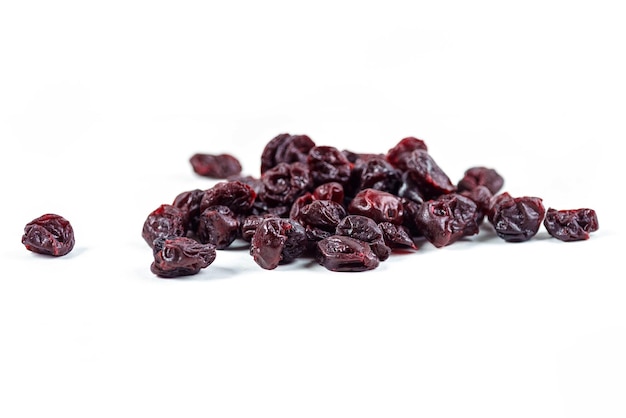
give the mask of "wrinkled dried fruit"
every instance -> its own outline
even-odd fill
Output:
[[[306,250],[306,234],[304,228],[297,222],[291,219],[279,218],[266,218],[258,226],[251,241],[250,253],[257,264],[264,269],[270,270],[275,268],[280,264],[285,264],[291,262],[301,255]]]
[[[154,260],[151,266],[151,271],[159,277],[170,278],[197,274],[200,270],[209,266],[216,259],[216,248],[211,244],[202,244],[190,238],[184,237],[176,237],[172,238],[160,238],[155,241],[154,250]]]
[[[69,253],[73,248],[75,244],[75,240],[73,228],[68,220],[59,215],[53,214],[45,214],[37,218],[26,224],[22,238],[22,242],[27,250],[40,254],[55,256],[63,256]]]
[[[317,243],[317,253],[316,258],[319,264],[332,271],[343,272],[358,272],[375,269],[379,264],[379,260],[371,249],[367,243],[347,236],[333,235],[323,239]]]
[[[377,223],[384,222],[391,222],[397,224],[402,224],[404,211],[401,199],[397,196],[386,192],[374,189],[366,189],[359,192],[350,203],[347,210],[351,214],[363,215],[372,219]]]
[[[238,159],[229,154],[215,154],[195,153],[190,159],[190,163],[194,172],[201,176],[219,179],[223,179],[240,174],[242,168]]]
[[[589,239],[591,232],[597,231],[599,227],[597,216],[594,210],[586,208],[566,210],[557,210],[550,207],[545,214],[544,225],[550,235],[562,241],[576,241]]]
[[[541,198],[524,196],[525,197],[511,197],[508,193],[504,193],[495,197],[489,218],[498,236],[508,242],[524,242],[536,235],[545,215],[545,210]]]
[[[477,221],[478,215],[476,204],[470,199],[459,194],[453,193],[454,194],[442,195],[437,199],[424,202],[421,206],[416,218],[416,224],[426,239],[436,247],[440,248],[451,244],[466,236],[470,236],[478,233],[478,225]]]
[[[154,242],[157,238],[182,237],[186,235],[186,212],[175,206],[168,204],[163,204],[149,214],[144,223],[142,231],[142,236],[149,246],[153,248]]]

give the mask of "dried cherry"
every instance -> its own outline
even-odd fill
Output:
[[[68,220],[61,216],[56,214],[46,214],[34,219],[25,225],[24,232],[21,240],[26,249],[32,252],[56,257],[65,255],[72,251],[75,244],[75,239],[73,227]]]
[[[585,208],[564,210],[557,210],[553,208],[549,208],[546,213],[543,224],[550,235],[562,241],[577,241],[589,239],[590,233],[598,230],[599,226],[596,212],[592,209]]]
[[[250,252],[255,262],[264,269],[270,270],[275,268],[280,264],[290,263],[301,255],[307,248],[306,243],[307,239],[304,227],[297,222],[291,219],[281,218],[265,218],[257,227],[251,241]]]
[[[367,243],[350,237],[337,235],[331,235],[319,241],[316,245],[317,249],[316,258],[319,264],[332,271],[343,272],[358,272],[375,269],[379,264],[379,260]]]
[[[202,244],[193,239],[185,237],[181,237],[165,238],[161,237],[155,241],[154,250],[154,260],[151,266],[151,271],[159,277],[170,278],[197,274],[202,269],[207,267],[212,264],[216,257],[216,250],[214,245],[210,244]]]
[[[242,168],[241,164],[237,158],[229,154],[217,154],[195,153],[190,159],[190,163],[194,172],[201,176],[219,179],[223,179],[240,174]]]

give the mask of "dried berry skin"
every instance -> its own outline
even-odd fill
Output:
[[[553,208],[549,208],[546,213],[543,224],[550,235],[553,237],[566,242],[585,240],[590,239],[590,233],[599,230],[598,219],[596,213],[593,209],[586,208],[563,210],[557,210]]]
[[[427,146],[423,140],[413,137],[406,137],[401,140],[392,148],[387,152],[386,157],[387,161],[397,168],[403,171],[407,170],[406,160],[407,160],[412,152],[417,149],[427,151]]]
[[[421,195],[426,199],[434,199],[443,194],[451,193],[456,191],[456,186],[452,183],[447,175],[437,164],[427,151],[421,149],[417,149],[410,153],[406,160],[406,171],[419,190]]]
[[[367,243],[347,236],[332,235],[317,242],[316,247],[317,247],[316,258],[319,264],[331,271],[342,272],[358,272],[375,269],[379,264],[379,260]]]
[[[330,200],[338,203],[343,204],[345,196],[344,188],[340,183],[334,182],[329,182],[319,185],[313,192],[313,197],[318,200]]]
[[[373,157],[365,161],[360,162],[355,165],[351,176],[350,185],[355,189],[355,193],[351,193],[352,195],[361,190],[369,188],[383,191],[394,194],[397,194],[401,184],[401,172],[393,166],[382,157]]]
[[[263,186],[259,197],[270,207],[285,205],[286,206],[291,205],[295,199],[310,189],[313,183],[309,171],[308,165],[299,162],[289,164],[287,163],[279,163],[262,174],[261,179]]]
[[[343,185],[347,183],[351,175],[352,165],[346,157],[337,148],[329,146],[317,146],[310,149],[307,160],[315,186],[330,182],[337,182]]]
[[[459,193],[469,198],[476,203],[478,210],[478,217],[477,221],[479,225],[482,224],[485,215],[490,212],[491,203],[493,196],[492,192],[485,186],[481,185],[477,185],[474,189],[470,190],[466,190]]]
[[[239,231],[239,224],[237,219],[231,210],[226,206],[218,206],[206,208],[200,215],[196,236],[201,243],[208,243],[213,245],[219,250],[227,248],[237,238]]]
[[[279,216],[269,213],[263,214],[255,214],[244,217],[240,222],[240,236],[243,240],[247,242],[251,242],[257,228],[265,219],[270,218],[276,218]]]
[[[391,248],[406,248],[417,249],[417,246],[412,238],[408,228],[402,225],[398,225],[388,222],[381,222],[379,226],[383,234],[384,243]]]
[[[266,144],[261,156],[261,174],[280,163],[306,162],[309,151],[316,145],[307,135],[292,135],[285,133],[276,136]]]
[[[404,211],[401,199],[397,196],[386,192],[374,189],[364,189],[358,193],[350,203],[348,207],[348,213],[366,216],[372,219],[377,223],[384,222],[391,222],[397,224],[402,224]]]
[[[338,224],[347,214],[344,208],[341,204],[328,200],[313,200],[309,203],[301,207],[293,219],[299,222],[305,229],[307,235],[307,239],[311,241],[317,241],[321,239],[334,234]]]
[[[368,243],[373,251],[380,261],[385,261],[391,255],[391,250],[386,244],[383,237],[383,233],[378,224],[371,219],[367,217],[359,215],[348,215],[341,220],[337,226],[335,235],[347,236]]]
[[[212,206],[226,206],[234,213],[238,215],[244,215],[249,213],[256,199],[256,194],[253,188],[247,184],[239,181],[228,181],[218,183],[205,191],[202,199],[200,208],[201,212]]]
[[[186,213],[181,209],[175,206],[168,204],[163,204],[148,215],[144,223],[142,231],[142,236],[149,246],[153,247],[154,241],[158,238],[177,237],[181,237],[185,236],[187,231],[186,226]]]
[[[24,233],[21,240],[26,249],[35,253],[53,256],[57,257],[66,255],[72,250],[75,244],[75,238],[73,228],[68,220],[57,214],[45,214],[25,224]]]
[[[261,268],[269,270],[274,269],[280,264],[285,264],[291,262],[300,256],[306,249],[306,243],[307,239],[304,227],[294,220],[283,218],[266,218],[258,226],[251,241],[250,252],[254,260]]]
[[[524,242],[536,235],[545,215],[545,210],[541,198],[525,196],[521,197],[511,197],[508,193],[500,195],[494,198],[489,218],[498,236],[508,242]]]
[[[426,239],[437,248],[441,248],[457,241],[463,237],[477,234],[479,230],[477,221],[478,215],[476,204],[470,199],[459,194],[454,193],[441,196],[437,199],[427,201],[421,205],[415,220],[418,227]]]
[[[151,266],[151,271],[159,277],[170,278],[185,276],[197,274],[200,270],[209,266],[216,259],[216,248],[211,244],[202,244],[190,238],[184,237],[175,237],[173,238],[160,238],[155,241],[154,252],[154,260]]]
[[[231,176],[237,175],[241,173],[242,167],[238,159],[229,154],[217,154],[195,153],[190,159],[190,163],[195,173],[201,176],[219,179],[225,179]]]
[[[174,206],[182,210],[184,214],[185,224],[187,231],[196,231],[199,216],[201,212],[200,209],[201,203],[204,193],[204,191],[200,189],[195,189],[188,191],[182,192],[176,196],[172,204]]]
[[[493,195],[499,192],[504,183],[504,179],[496,170],[489,168],[479,166],[481,167],[473,167],[466,170],[463,177],[458,183],[457,188],[459,192],[470,191],[474,190],[478,186],[485,186]]]

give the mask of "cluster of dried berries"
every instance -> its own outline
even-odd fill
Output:
[[[169,204],[163,204],[149,214],[143,226],[142,236],[152,248],[155,260],[150,269],[160,277],[174,277],[196,273],[213,262],[217,250],[226,249],[237,239],[248,242],[252,259],[263,269],[272,269],[301,257],[312,257],[327,269],[334,271],[362,271],[374,269],[397,249],[417,250],[419,240],[426,240],[439,249],[476,234],[485,218],[491,223],[498,237],[508,242],[528,241],[537,233],[542,223],[550,235],[564,241],[583,240],[599,228],[596,215],[592,209],[557,210],[545,209],[541,198],[528,196],[516,197],[500,191],[504,183],[502,176],[492,168],[471,166],[457,183],[452,182],[431,156],[424,141],[413,137],[404,138],[385,153],[377,154],[358,153],[317,144],[306,135],[280,134],[267,143],[261,155],[260,177],[242,176],[240,163],[231,155],[195,154],[190,161],[197,174],[225,180],[206,190],[199,189],[182,192]]]

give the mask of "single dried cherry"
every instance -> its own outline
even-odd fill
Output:
[[[68,220],[61,216],[56,214],[44,214],[26,224],[22,238],[22,243],[27,250],[40,254],[49,255],[57,257],[66,255],[72,250],[75,244],[75,239],[73,227]]]
[[[400,224],[403,222],[403,207],[401,199],[397,196],[390,193],[374,189],[364,189],[358,193],[350,203],[348,207],[348,213],[366,216],[372,219],[377,223],[384,222],[390,222]]]
[[[216,250],[214,245],[210,244],[202,244],[190,238],[182,237],[165,238],[161,237],[155,241],[154,250],[154,260],[151,266],[151,271],[159,277],[170,278],[197,274],[202,269],[207,267],[212,264],[216,257]]]
[[[226,206],[217,205],[206,209],[200,214],[196,236],[201,243],[209,243],[214,245],[219,250],[224,249],[231,245],[233,241],[237,238],[239,231],[239,223],[233,212]]]
[[[347,183],[351,175],[352,165],[346,157],[337,148],[330,146],[317,146],[310,149],[307,160],[315,186],[330,182],[337,182],[343,185]]]
[[[498,236],[508,242],[524,242],[536,235],[545,215],[545,210],[541,198],[525,196],[521,197],[512,197],[507,192],[494,197],[489,218]]]
[[[306,162],[309,151],[315,146],[314,141],[306,135],[292,135],[285,133],[276,136],[266,144],[261,156],[261,174],[280,163]]]
[[[456,193],[439,196],[437,199],[424,202],[420,207],[415,221],[425,238],[436,247],[440,248],[451,244],[463,237],[473,235],[479,232],[477,220],[478,217],[477,206],[471,199]]]
[[[157,238],[177,237],[181,237],[186,235],[187,230],[186,211],[170,204],[163,204],[149,214],[144,222],[142,232],[142,236],[149,246],[153,248],[154,242]]]
[[[307,239],[304,227],[297,222],[291,219],[281,218],[265,218],[258,226],[251,240],[250,252],[255,262],[264,269],[270,270],[275,268],[280,264],[290,263],[301,255],[307,248],[306,243]]]
[[[557,210],[553,208],[549,208],[546,213],[543,224],[550,235],[562,241],[577,241],[589,239],[591,232],[596,232],[599,228],[598,219],[596,213],[593,209],[586,208],[563,210]]]
[[[379,264],[379,260],[367,243],[347,236],[332,235],[319,241],[316,245],[317,249],[316,258],[319,264],[332,271],[341,272],[358,272],[375,269]]]
[[[190,159],[190,163],[194,172],[201,176],[219,179],[223,179],[240,174],[242,167],[238,159],[229,154],[217,154],[195,153]]]

